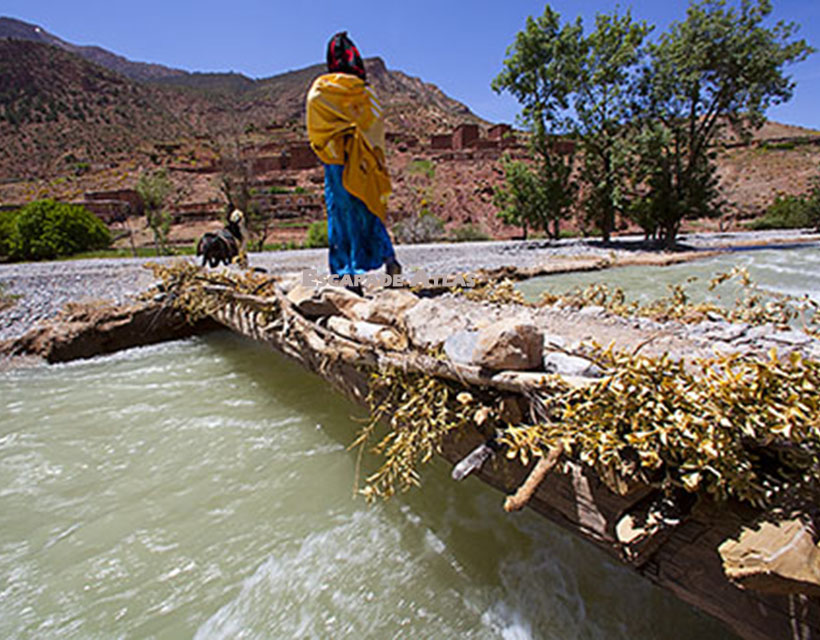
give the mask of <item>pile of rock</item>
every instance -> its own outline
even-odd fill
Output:
[[[674,358],[699,358],[721,353],[751,353],[764,354],[774,347],[782,358],[795,350],[805,357],[820,358],[820,341],[799,330],[782,331],[772,325],[758,326],[715,319],[692,325],[623,318],[607,313],[602,307],[590,307],[579,310],[554,307],[535,308],[513,304],[499,305],[448,294],[423,298],[406,289],[388,289],[375,292],[369,299],[338,287],[314,288],[292,283],[287,297],[304,316],[321,320],[328,328],[348,338],[396,351],[414,349],[424,353],[442,352],[451,363],[476,368],[489,374],[502,371],[554,374],[572,378],[597,379],[604,374],[589,356],[587,342],[592,339],[604,344],[614,340],[618,349],[631,350],[640,345],[646,355],[670,354]]]

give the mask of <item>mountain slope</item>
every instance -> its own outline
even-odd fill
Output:
[[[159,65],[135,62],[95,46],[81,46],[67,42],[36,25],[12,18],[0,18],[0,38],[34,41],[63,49],[134,80],[190,90],[199,98],[209,100],[211,104],[185,108],[189,122],[195,126],[203,125],[212,130],[228,127],[239,118],[243,126],[252,123],[257,125],[272,121],[283,122],[301,121],[304,113],[304,98],[311,81],[326,70],[324,65],[315,65],[263,79],[252,79],[237,73],[192,73]],[[437,130],[449,130],[463,122],[481,122],[465,105],[448,97],[437,87],[397,71],[389,71],[381,58],[372,58],[366,61],[370,83],[383,102],[388,129],[413,133],[431,133]]]
[[[188,72],[156,64],[134,62],[97,46],[76,45],[65,41],[36,25],[12,18],[6,17],[0,17],[0,39],[4,38],[33,41],[57,47],[77,55],[93,63],[122,74],[132,79],[142,81],[185,75]]]
[[[147,139],[175,138],[188,134],[189,128],[163,106],[162,96],[155,90],[132,82],[123,76],[91,63],[60,48],[32,41],[0,39],[0,173],[6,178],[30,174],[43,175],[67,169],[59,164],[61,157],[70,157],[73,162],[104,159],[110,156],[131,151]]]
[[[66,156],[82,162],[99,162],[118,154],[128,154],[152,141],[194,136],[213,141],[252,129],[261,130],[274,124],[287,128],[290,139],[303,137],[304,103],[309,84],[326,69],[320,64],[258,80],[234,73],[190,73],[156,65],[137,64],[97,47],[82,47],[68,43],[34,25],[8,18],[0,18],[0,178],[43,176],[64,171],[60,158]],[[388,70],[380,58],[367,59],[368,79],[383,104],[387,130],[423,138],[433,133],[448,131],[465,122],[482,122],[463,104],[448,97],[437,87],[397,71]]]

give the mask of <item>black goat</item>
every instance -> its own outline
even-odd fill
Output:
[[[207,264],[211,267],[216,267],[221,262],[228,266],[238,255],[244,239],[243,227],[244,217],[241,211],[235,210],[231,215],[225,227],[217,232],[206,232],[198,242],[196,256],[202,256],[202,267]]]

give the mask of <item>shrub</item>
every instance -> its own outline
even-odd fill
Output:
[[[11,258],[19,260],[35,260],[50,259],[96,249],[107,247],[110,243],[110,234],[106,226],[95,216],[81,206],[55,202],[51,200],[44,200],[31,203],[20,210],[15,221],[16,233],[11,251]]]
[[[752,221],[747,225],[751,230],[785,229],[816,227],[820,224],[820,194],[816,193],[806,197],[790,196],[782,196],[777,198],[762,217]]]
[[[323,248],[329,246],[327,221],[321,221],[319,222],[314,222],[309,226],[307,236],[304,245],[305,248]]]
[[[459,227],[452,229],[450,233],[450,239],[455,242],[483,241],[487,241],[491,239],[481,228],[471,223],[467,223]]]
[[[417,216],[412,216],[405,219],[395,225],[393,230],[397,242],[404,244],[423,243],[432,242],[441,239],[444,234],[444,223],[436,216],[425,209]]]
[[[13,248],[17,243],[17,229],[16,222],[19,211],[10,211],[6,212],[0,212],[0,256],[10,257],[13,252]]]
[[[417,159],[408,164],[407,172],[411,174],[416,174],[425,175],[428,179],[432,180],[435,174],[435,167],[431,160],[427,159]]]

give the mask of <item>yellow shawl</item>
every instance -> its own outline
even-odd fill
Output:
[[[391,191],[390,179],[386,168],[384,127],[380,105],[364,82],[356,76],[340,73],[330,73],[321,76],[315,80],[309,91],[307,99],[307,127],[309,140],[314,151],[324,164],[344,164],[343,185],[352,194],[362,200],[370,211],[384,221],[388,196]]]

